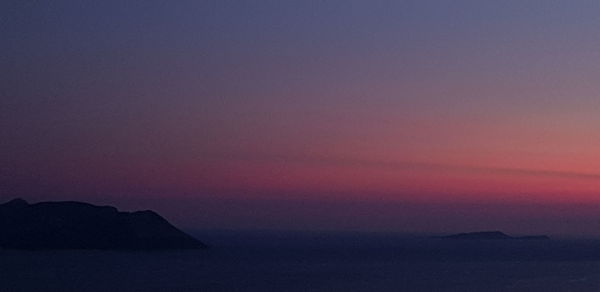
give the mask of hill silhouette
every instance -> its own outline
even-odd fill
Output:
[[[194,249],[205,248],[206,245],[176,228],[161,216],[152,211],[122,212],[113,207],[107,206],[97,206],[87,203],[70,201],[58,202],[43,202],[31,204],[21,199],[15,199],[0,205],[0,247],[10,249],[182,249]]]

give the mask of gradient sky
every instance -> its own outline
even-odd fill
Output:
[[[519,233],[536,232],[600,236],[600,1],[213,1],[3,1],[0,5],[0,148],[0,200],[21,197],[31,200],[81,200],[128,209],[153,208],[184,228],[250,228],[279,229],[455,232],[470,229],[497,229]]]

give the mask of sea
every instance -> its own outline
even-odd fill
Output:
[[[252,291],[536,291],[600,291],[600,239],[510,240],[449,240],[414,234],[334,232],[244,231],[212,230],[190,232],[211,247],[204,250],[152,251],[111,251],[89,250],[35,251],[0,250],[0,291]]]

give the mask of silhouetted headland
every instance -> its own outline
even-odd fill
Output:
[[[482,231],[480,232],[476,232],[462,233],[445,236],[437,237],[444,239],[451,239],[474,240],[508,240],[512,239],[529,240],[547,240],[551,239],[548,236],[542,235],[521,236],[517,237],[510,236],[500,231]]]
[[[87,203],[70,201],[60,202],[43,202],[31,204],[21,199],[15,199],[0,205],[0,247],[10,249],[113,249],[142,250],[165,249],[204,249],[206,245],[187,234],[179,230],[162,217],[153,211],[121,212],[111,206],[97,206]]]

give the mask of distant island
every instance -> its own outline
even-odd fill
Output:
[[[435,238],[450,239],[477,240],[508,240],[512,239],[529,240],[547,240],[551,239],[547,236],[543,235],[517,236],[519,237],[510,236],[500,231],[483,231],[479,232],[461,233],[445,236],[439,236]]]
[[[115,249],[138,250],[177,249],[197,249],[206,248],[205,244],[176,228],[161,216],[152,211],[122,212],[113,207],[107,206],[97,206],[87,203],[70,201],[58,202],[43,202],[31,204],[21,199],[15,199],[0,205],[0,248],[11,249]]]

